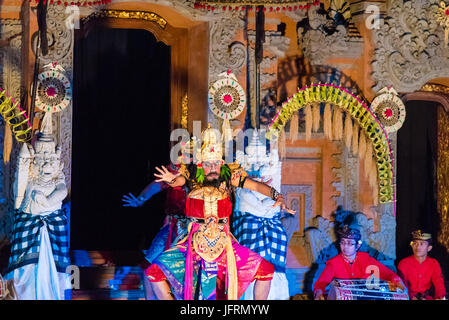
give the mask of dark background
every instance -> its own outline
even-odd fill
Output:
[[[449,280],[449,272],[448,254],[445,248],[438,244],[437,236],[440,230],[440,218],[437,208],[437,177],[436,173],[438,152],[437,148],[438,118],[437,108],[441,108],[438,103],[427,101],[410,101],[405,104],[407,112],[405,122],[397,134],[397,223],[396,234],[397,262],[406,257],[413,254],[410,244],[412,231],[419,229],[432,234],[433,240],[433,249],[428,255],[439,260],[446,282],[446,288]]]
[[[153,238],[162,226],[164,217],[163,206],[165,195],[161,193],[154,197],[141,208],[123,207],[121,199],[124,194],[130,192],[137,196],[144,187],[154,179],[155,166],[166,165],[169,160],[170,100],[170,47],[160,42],[148,31],[135,29],[110,29],[94,26],[87,35],[78,36],[75,42],[74,57],[74,84],[71,219],[71,249],[96,250],[136,250],[145,249],[150,245]]]

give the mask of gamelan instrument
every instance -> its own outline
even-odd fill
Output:
[[[331,284],[327,299],[330,300],[409,300],[408,293],[399,290],[397,291],[391,291],[388,282],[372,277],[367,279],[334,279]]]

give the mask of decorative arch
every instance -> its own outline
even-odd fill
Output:
[[[282,108],[278,113],[269,126],[266,136],[270,140],[275,139],[279,136],[280,132],[295,112],[309,104],[321,102],[333,104],[341,109],[355,121],[356,121],[367,137],[372,141],[377,170],[378,192],[379,203],[395,202],[394,188],[393,159],[387,133],[373,113],[369,108],[362,100],[343,88],[329,84],[311,84],[311,85],[300,89],[285,102],[283,103]]]
[[[13,100],[11,96],[7,95],[5,91],[0,88],[0,114],[4,119],[11,127],[12,132],[15,136],[17,141],[22,142],[26,142],[31,140],[32,134],[32,128],[28,118],[25,111]]]

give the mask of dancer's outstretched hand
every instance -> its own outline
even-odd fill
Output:
[[[280,206],[281,208],[281,210],[285,211],[293,215],[297,212],[286,207],[285,201],[282,195],[279,195],[276,200],[276,201],[273,205],[273,207]]]
[[[129,195],[123,195],[122,201],[125,203],[121,206],[128,207],[138,207],[142,206],[145,201],[143,200],[139,200],[139,198],[137,198],[131,193],[127,194]]]
[[[181,173],[174,174],[167,169],[166,167],[162,166],[162,168],[156,167],[156,170],[161,174],[156,174],[156,173],[153,175],[159,179],[154,180],[157,182],[165,182],[169,184],[175,183],[174,182],[174,181],[180,174]]]

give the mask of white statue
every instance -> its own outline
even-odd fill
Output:
[[[289,299],[288,283],[285,272],[287,246],[288,242],[287,235],[281,221],[282,212],[279,207],[272,207],[274,201],[270,198],[251,190],[238,188],[236,192],[236,200],[233,224],[234,234],[241,245],[246,246],[263,257],[276,267],[268,297],[269,300],[285,300]],[[260,140],[258,132],[254,129],[252,138],[244,153],[238,150],[236,156],[237,160],[252,178],[264,182],[277,190],[281,190],[281,165],[277,150],[273,150],[267,154],[266,146]],[[245,300],[252,300],[252,283],[243,296]],[[262,246],[261,241],[265,242]]]
[[[60,160],[61,151],[56,146],[52,135],[51,118],[51,113],[46,113],[42,123],[40,135],[33,146],[23,143],[19,156],[14,187],[16,215],[13,230],[11,254],[9,262],[9,272],[5,278],[14,280],[14,286],[19,300],[59,300],[64,299],[64,291],[70,287],[69,275],[64,272],[69,263],[67,219],[61,209],[62,202],[67,195],[64,175],[62,171],[63,166]]]

